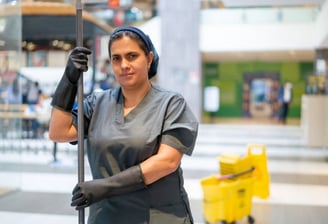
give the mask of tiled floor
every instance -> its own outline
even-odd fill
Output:
[[[254,143],[265,144],[268,158],[267,163],[270,176],[270,196],[266,199],[254,198],[251,204],[252,215],[257,223],[266,224],[276,223],[283,224],[297,223],[302,224],[316,223],[323,224],[327,223],[328,217],[327,211],[328,207],[328,150],[324,148],[310,148],[305,145],[302,130],[298,125],[292,124],[286,126],[271,124],[255,124],[233,122],[234,124],[200,125],[199,136],[193,156],[184,158],[182,164],[185,177],[185,186],[189,194],[194,217],[197,224],[204,223],[202,207],[203,192],[200,183],[201,179],[218,172],[219,167],[217,157],[222,153],[228,153],[232,152],[242,154],[246,153],[247,144]],[[50,224],[54,223],[69,224],[77,222],[77,213],[69,206],[70,192],[77,179],[76,172],[76,157],[75,148],[64,144],[60,144],[58,156],[60,162],[52,163],[52,142],[30,141],[20,142],[4,139],[0,145],[3,149],[0,153],[0,186],[8,188],[9,185],[20,186],[20,189],[0,196],[0,224],[22,224],[43,223]],[[22,145],[26,148],[19,153],[17,153],[18,144]],[[86,166],[86,179],[90,179],[90,174]],[[244,219],[239,223],[247,223]]]

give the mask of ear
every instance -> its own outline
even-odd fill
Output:
[[[151,50],[148,55],[148,69],[149,69],[154,58],[154,54]]]

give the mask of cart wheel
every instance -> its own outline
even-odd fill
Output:
[[[255,219],[251,216],[248,216],[248,223],[250,224],[254,224],[255,223]]]

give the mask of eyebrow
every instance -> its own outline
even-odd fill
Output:
[[[136,51],[129,51],[125,53],[122,55],[136,54],[140,54],[140,52]],[[111,55],[113,56],[121,56],[121,54],[115,53],[113,54]]]

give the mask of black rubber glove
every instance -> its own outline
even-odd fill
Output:
[[[63,75],[56,89],[52,100],[51,105],[59,109],[70,112],[72,110],[77,92],[77,87],[78,89],[77,83],[81,73],[88,70],[88,55],[92,54],[89,49],[82,47],[77,47],[72,50],[69,56],[67,64]]]
[[[90,181],[80,183],[76,185],[72,193],[73,195],[72,199],[71,206],[76,207],[76,210],[82,209],[91,205],[92,204],[104,199],[109,198],[112,196],[118,195],[135,191],[142,189],[146,187],[140,166],[136,165],[110,177],[102,179],[97,179]]]

